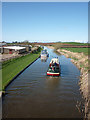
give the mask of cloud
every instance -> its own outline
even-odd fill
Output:
[[[85,43],[89,42],[86,40],[75,40],[75,42]]]

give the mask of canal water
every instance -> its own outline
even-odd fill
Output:
[[[82,100],[82,98],[79,91],[78,81],[79,81],[80,72],[75,65],[71,63],[70,58],[67,58],[63,55],[59,55],[53,52],[53,50],[51,49],[45,48],[48,50],[49,54],[49,58],[45,61],[41,61],[40,57],[35,63],[34,63],[29,67],[17,78],[8,86],[6,90],[6,94],[3,98],[3,118],[83,118],[83,113],[80,112],[80,104]],[[50,61],[53,57],[58,57],[60,62],[61,72],[61,73],[60,77],[52,77],[46,76],[46,72],[48,68]]]

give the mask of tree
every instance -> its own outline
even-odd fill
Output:
[[[5,41],[2,41],[2,43],[5,43]]]
[[[29,41],[27,40],[22,41],[25,43],[29,43]]]

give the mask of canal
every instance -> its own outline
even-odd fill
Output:
[[[80,72],[76,66],[70,61],[70,58],[67,58],[63,55],[59,55],[55,53],[54,53],[52,49],[46,48],[47,49],[49,53],[49,59],[48,57],[47,61],[41,61],[40,57],[35,63],[34,63],[30,66],[9,85],[6,90],[6,94],[3,98],[3,102],[2,106],[3,110],[3,118],[83,118],[83,113],[78,109],[81,109],[81,105],[80,104],[82,100],[82,97],[80,93],[78,84],[80,73]],[[60,77],[52,77],[46,76],[46,72],[48,68],[50,61],[53,57],[58,57],[60,62],[61,72],[61,73]]]

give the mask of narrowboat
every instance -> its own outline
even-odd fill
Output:
[[[45,58],[50,56],[49,55],[46,49],[41,51],[41,56],[40,54],[41,58]]]
[[[58,58],[53,58],[50,63],[47,71],[47,75],[50,76],[60,76],[60,66]]]

